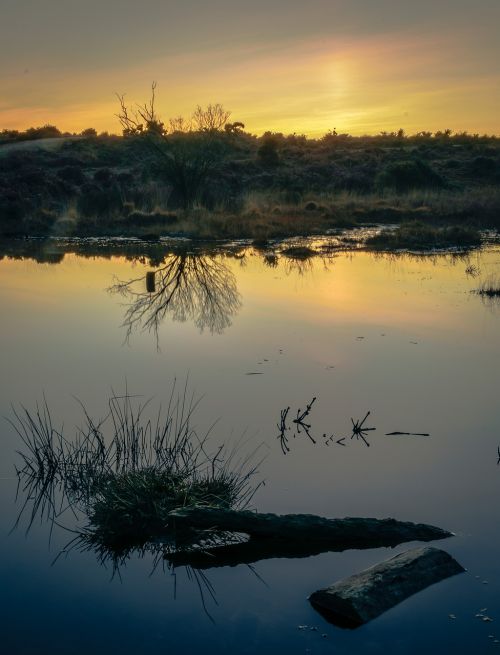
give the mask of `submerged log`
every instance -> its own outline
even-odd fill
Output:
[[[309,598],[312,605],[330,622],[340,627],[355,628],[375,618],[414,594],[433,584],[466,570],[445,551],[428,546],[409,550],[353,576],[338,582],[327,588],[316,591]]]
[[[244,533],[253,537],[277,540],[307,540],[309,548],[314,544],[322,544],[325,550],[341,550],[349,548],[356,548],[384,546],[391,546],[410,541],[429,541],[451,537],[452,533],[431,525],[403,522],[391,519],[357,518],[329,519],[309,514],[298,514],[280,515],[202,507],[190,507],[172,511],[169,515],[171,522],[168,526],[175,529],[191,528],[205,530],[215,530]]]

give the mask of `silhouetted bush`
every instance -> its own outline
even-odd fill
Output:
[[[408,160],[389,164],[377,177],[377,182],[378,186],[392,188],[398,191],[406,191],[419,188],[431,188],[442,187],[444,184],[442,177],[437,173],[426,163],[420,160]]]
[[[25,213],[25,208],[22,201],[12,196],[8,197],[1,197],[2,195],[0,192],[0,235],[5,236],[14,236],[23,232],[23,227],[22,223]]]
[[[55,126],[48,124],[40,127],[34,128],[35,127],[29,128],[25,131],[24,135],[26,139],[35,139],[52,138],[61,137],[62,135],[59,129]]]
[[[264,138],[257,152],[258,158],[260,163],[265,166],[277,166],[280,162],[280,158],[278,150],[279,143],[278,139],[275,135],[271,135]]]
[[[77,207],[79,214],[85,217],[107,217],[122,213],[123,209],[123,201],[119,188],[111,186],[104,190],[93,184],[87,184],[81,186],[81,194],[78,198]]]
[[[85,183],[86,179],[84,174],[80,168],[76,166],[66,166],[58,171],[58,177],[65,181],[75,185],[79,186]]]

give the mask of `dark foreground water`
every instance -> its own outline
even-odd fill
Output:
[[[497,451],[500,441],[500,308],[470,292],[487,276],[500,270],[500,250],[493,247],[465,258],[446,255],[422,258],[353,252],[301,262],[244,248],[196,259],[170,255],[135,258],[53,254],[53,245],[36,245],[34,256],[0,260],[1,349],[0,414],[9,417],[11,403],[32,407],[45,394],[54,418],[70,435],[82,417],[75,395],[95,414],[103,416],[111,387],[166,401],[174,378],[190,379],[190,386],[204,398],[194,421],[202,430],[218,418],[213,443],[234,443],[245,433],[248,448],[262,444],[267,457],[259,472],[266,482],[253,501],[261,511],[307,512],[329,516],[376,516],[431,523],[454,531],[457,537],[435,544],[448,550],[468,571],[409,599],[364,627],[349,632],[329,625],[311,608],[306,598],[313,591],[408,548],[349,551],[299,559],[277,559],[204,571],[213,589],[213,599],[204,580],[190,571],[155,568],[150,556],[131,558],[117,575],[99,564],[95,554],[74,551],[52,562],[72,537],[72,519],[66,515],[49,540],[49,526],[38,521],[26,535],[26,520],[10,534],[23,498],[15,502],[18,439],[6,421],[0,422],[0,498],[1,652],[12,654],[149,653],[319,653],[489,653],[500,646],[500,528],[498,504],[500,481]],[[276,425],[283,407],[300,408],[317,396],[310,419],[316,446],[303,435],[291,440],[291,453],[282,455]],[[179,293],[163,312],[161,294],[151,307],[144,274],[170,265],[183,267]],[[324,443],[323,434],[350,435],[350,418],[360,418],[370,409],[369,445],[348,438],[345,446]],[[394,431],[431,433],[429,437],[385,435]],[[132,286],[109,292],[117,279]],[[162,283],[162,273],[155,273],[155,295]],[[474,616],[485,608],[491,623]],[[137,304],[126,314],[130,301]]]

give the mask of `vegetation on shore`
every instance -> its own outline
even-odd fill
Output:
[[[357,137],[332,131],[319,138],[268,132],[259,138],[245,131],[243,122],[229,122],[230,113],[219,104],[197,107],[189,119],[177,117],[163,123],[155,109],[155,84],[148,104],[128,107],[119,95],[119,117],[123,136],[98,135],[91,127],[78,135],[63,134],[52,125],[20,131],[0,131],[0,236],[132,236],[155,238],[164,235],[181,235],[205,239],[230,238],[264,239],[325,233],[329,229],[377,223],[399,223],[416,220],[427,223],[500,228],[500,140],[492,136],[443,131],[406,135],[403,130],[371,136]],[[62,141],[59,148],[43,147],[44,139]]]
[[[394,229],[384,229],[379,233],[370,237],[365,242],[368,247],[385,250],[409,250],[413,249],[424,250],[454,248],[467,248],[478,246],[481,242],[481,235],[476,229],[464,226],[454,226],[438,227],[415,221],[402,224]]]

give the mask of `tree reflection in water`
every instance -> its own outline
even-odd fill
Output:
[[[207,329],[212,333],[221,333],[231,325],[232,318],[241,307],[241,298],[237,288],[235,275],[217,256],[182,253],[168,255],[163,266],[140,277],[125,281],[117,281],[108,291],[119,294],[128,299],[123,325],[127,330],[126,339],[136,330],[154,332],[158,341],[158,332],[161,324],[168,314],[175,321],[183,322],[190,320],[202,331]]]

